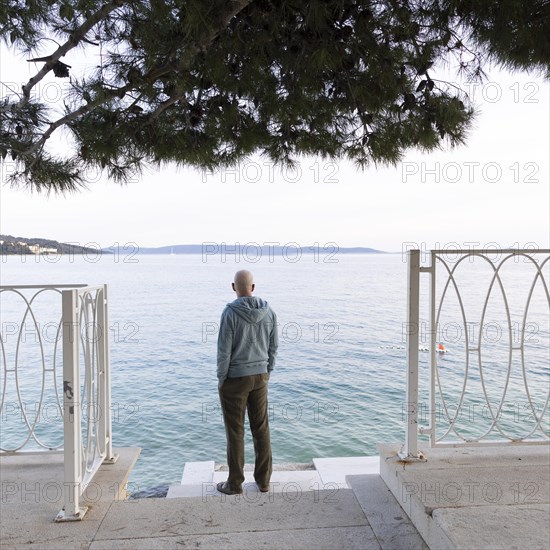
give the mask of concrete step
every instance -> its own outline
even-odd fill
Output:
[[[354,475],[346,476],[347,481],[354,493],[380,545],[383,550],[428,550],[428,547],[396,499],[378,474],[369,475]]]
[[[361,457],[345,457],[323,458],[313,458],[313,464],[320,475],[324,484],[334,483],[343,488],[350,487],[346,480],[346,476],[351,475],[363,475],[374,474],[378,475],[380,470],[380,456],[363,456]]]
[[[379,468],[379,457],[338,457],[336,458],[315,458],[311,465],[295,464],[275,465],[270,484],[270,492],[296,494],[309,491],[334,491],[341,488],[350,488],[345,478],[350,474],[378,474]],[[187,462],[184,467],[181,483],[170,487],[166,498],[203,497],[220,494],[216,489],[216,483],[227,480],[227,466],[215,466],[214,461],[203,461],[201,462]],[[246,464],[245,469],[245,481],[243,485],[243,493],[252,495],[259,492],[253,477],[253,465]]]
[[[214,461],[201,461],[199,462],[187,462],[184,467],[181,481],[181,485],[199,484],[206,483],[212,483],[215,466]]]
[[[381,550],[366,518],[351,489],[340,489],[335,496],[330,491],[304,492],[297,498],[279,493],[264,493],[255,498],[220,495],[201,498],[147,499],[113,503],[96,533],[90,550],[104,550],[108,548],[121,548],[143,550],[154,548],[195,548],[249,550],[260,548],[293,550],[312,549],[335,550],[344,548],[352,550]]]

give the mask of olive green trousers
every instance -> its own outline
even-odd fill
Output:
[[[255,456],[255,462],[254,477],[257,484],[262,488],[268,487],[272,471],[272,459],[268,415],[268,386],[269,374],[258,374],[237,378],[227,378],[219,390],[219,394],[223,413],[227,442],[227,458],[229,469],[228,483],[231,490],[240,491],[245,478],[243,473],[245,463],[244,440],[244,432],[245,412],[247,411],[254,444]]]

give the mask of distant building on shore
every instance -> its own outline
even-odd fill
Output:
[[[58,252],[59,251],[55,248],[49,247],[43,247],[37,244],[33,245],[28,245],[29,250],[33,253],[36,254],[51,254],[49,253],[57,254]]]

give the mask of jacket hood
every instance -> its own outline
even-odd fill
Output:
[[[253,297],[241,297],[226,305],[246,322],[252,324],[259,322],[265,317],[269,309],[268,302],[257,297],[251,296]]]

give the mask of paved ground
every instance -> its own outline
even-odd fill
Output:
[[[144,549],[154,548],[323,549],[428,550],[458,549],[550,549],[550,446],[438,449],[425,451],[427,462],[406,464],[396,457],[400,444],[380,446],[380,476],[371,457],[316,459],[311,464],[277,469],[278,483],[269,493],[261,494],[252,486],[241,496],[225,496],[215,492],[215,481],[225,478],[227,472],[211,463],[190,463],[184,472],[181,487],[171,488],[173,498],[125,500],[124,484],[138,454],[138,449],[116,449],[121,457],[115,465],[101,467],[88,494],[89,511],[82,522],[57,524],[52,521],[61,508],[62,464],[60,455],[0,457],[0,478],[2,485],[0,517],[0,548],[78,549],[99,550],[115,548]]]
[[[58,524],[52,522],[62,504],[55,488],[61,485],[62,465],[59,455],[30,457],[3,457],[0,461],[0,474],[3,490],[0,520],[0,549],[32,548],[49,549],[68,548],[98,550],[117,548],[140,549],[158,548],[311,549],[347,549],[406,550],[428,549],[377,473],[354,476],[361,495],[359,499],[346,482],[336,463],[341,460],[357,475],[364,464],[372,468],[372,459],[323,459],[318,462],[320,470],[313,470],[311,466],[279,471],[284,477],[285,491],[273,490],[265,494],[250,492],[240,496],[227,496],[206,491],[200,496],[193,497],[123,500],[112,491],[125,480],[132,463],[132,449],[117,449],[121,456],[118,467],[119,481],[114,479],[115,471],[104,465],[98,475],[94,497],[88,501],[90,509],[82,522]],[[323,488],[323,477],[319,477],[321,483],[312,490],[302,490],[302,476],[319,475],[320,471],[327,480],[336,479],[328,490]],[[219,469],[215,474],[223,477],[227,474]]]
[[[381,476],[427,543],[432,549],[473,549],[494,550],[511,549],[548,550],[550,546],[550,445],[516,445],[494,447],[442,448],[423,450],[427,462],[403,463],[396,455],[401,445],[380,445]]]

